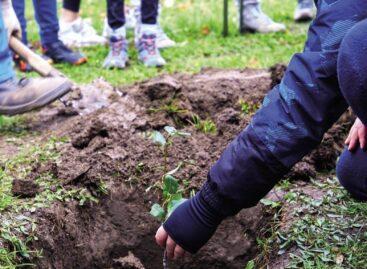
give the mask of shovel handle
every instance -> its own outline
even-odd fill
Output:
[[[62,73],[57,70],[53,67],[52,67],[50,63],[34,52],[21,42],[20,40],[13,36],[11,36],[9,41],[9,45],[12,50],[22,58],[38,73],[42,76],[44,77],[48,77],[63,76]]]

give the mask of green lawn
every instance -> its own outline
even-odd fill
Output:
[[[296,0],[263,0],[263,9],[276,20],[285,23],[289,29],[284,33],[263,35],[257,34],[239,35],[236,7],[234,1],[230,1],[230,35],[226,38],[222,38],[222,1],[206,0],[202,1],[186,0],[177,0],[174,7],[163,9],[162,24],[168,35],[178,42],[178,47],[165,50],[162,54],[169,63],[163,69],[147,68],[138,63],[136,51],[133,42],[133,32],[129,33],[131,65],[125,70],[102,70],[101,65],[108,51],[108,47],[94,47],[81,50],[87,55],[89,62],[83,66],[71,68],[67,65],[57,65],[60,70],[79,83],[87,83],[96,78],[103,77],[114,85],[128,84],[164,73],[185,72],[198,72],[203,67],[237,68],[250,67],[261,67],[265,68],[279,62],[288,62],[292,54],[302,50],[308,24],[295,24],[292,19]],[[105,1],[91,0],[83,0],[82,5],[82,16],[92,18],[94,26],[101,34],[106,13]],[[33,19],[31,0],[27,0],[27,18],[29,22],[29,31],[30,39],[33,43],[38,40],[37,26]]]

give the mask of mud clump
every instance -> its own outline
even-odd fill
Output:
[[[287,66],[283,64],[275,64],[275,65],[269,68],[270,73],[271,71],[271,76],[272,82],[270,87],[272,88],[280,83],[284,75],[287,68]]]
[[[147,138],[147,132],[154,130],[163,131],[163,127],[169,125],[190,133],[191,137],[175,138],[166,160],[168,170],[175,169],[179,163],[184,163],[175,175],[188,190],[198,190],[205,180],[211,165],[216,161],[230,141],[247,126],[251,119],[251,113],[246,114],[241,110],[240,101],[258,107],[272,84],[276,83],[284,70],[279,67],[272,72],[278,74],[273,76],[266,70],[227,70],[207,69],[196,75],[178,74],[171,76],[166,75],[121,89],[122,95],[113,101],[109,106],[87,114],[77,116],[60,124],[56,134],[69,137],[71,142],[64,145],[60,151],[61,157],[53,167],[64,188],[84,187],[99,199],[99,203],[91,203],[81,206],[76,202],[57,203],[48,209],[37,211],[38,241],[34,242],[34,248],[43,250],[43,258],[34,261],[39,268],[138,268],[138,264],[149,269],[162,268],[163,251],[154,243],[154,235],[160,223],[149,214],[151,204],[161,201],[161,192],[158,186],[162,177],[164,157],[160,148]],[[182,263],[171,262],[168,268],[241,268],[258,253],[257,238],[262,230],[268,226],[272,215],[261,204],[253,208],[244,210],[238,215],[223,222],[214,237],[198,254],[189,257]],[[327,163],[335,159],[342,148],[343,135],[349,126],[351,114],[346,116],[326,135],[322,146],[306,158],[293,171],[293,177],[305,179],[312,177],[321,169],[328,168]],[[196,114],[202,121],[211,120],[217,128],[217,133],[205,133],[189,120]],[[101,184],[108,187],[108,194],[100,194]]]
[[[114,260],[114,264],[113,268],[116,269],[145,269],[140,260],[136,257],[135,257],[133,253],[130,252],[129,251],[128,256],[117,259]]]
[[[29,180],[24,180],[15,179],[12,183],[12,195],[21,198],[32,198],[36,196],[41,190],[40,191],[40,186],[34,182]]]

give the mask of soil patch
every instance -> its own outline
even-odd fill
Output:
[[[205,180],[209,168],[217,159],[226,146],[250,121],[254,109],[243,110],[243,103],[248,108],[258,107],[271,86],[282,76],[282,68],[278,67],[272,73],[267,70],[227,70],[207,69],[196,75],[177,74],[172,76],[167,75],[120,89],[119,93],[105,85],[109,92],[107,100],[110,104],[91,111],[85,106],[86,113],[60,113],[62,106],[51,107],[46,114],[39,113],[38,123],[29,127],[38,130],[45,127],[44,134],[70,137],[70,141],[60,149],[61,156],[60,161],[46,165],[62,182],[64,188],[83,187],[99,199],[99,203],[90,203],[80,206],[77,202],[57,203],[50,208],[36,211],[38,228],[37,233],[38,241],[34,242],[33,248],[43,249],[43,258],[33,261],[41,268],[162,268],[162,250],[154,244],[154,234],[160,223],[149,215],[150,206],[161,199],[160,189],[151,186],[158,186],[163,173],[164,157],[159,147],[146,137],[147,132],[154,130],[162,131],[164,126],[172,126],[190,133],[190,137],[179,137],[174,139],[167,158],[168,169],[174,169],[181,163],[181,168],[176,175],[187,190],[197,190]],[[267,227],[272,214],[261,205],[242,211],[239,215],[224,222],[208,245],[193,257],[188,257],[184,263],[170,263],[169,268],[241,268],[258,253],[256,239],[262,229]],[[322,146],[300,164],[294,171],[294,176],[307,178],[320,169],[330,168],[327,164],[333,162],[341,148],[344,133],[352,116],[348,114],[325,138]],[[201,120],[210,120],[216,125],[216,132],[204,133],[192,122],[195,115]],[[44,167],[36,167],[32,177],[44,172]],[[108,187],[109,193],[105,194],[100,191],[102,184]],[[72,108],[81,109],[74,102]],[[83,104],[83,93],[78,101]]]
[[[40,192],[40,188],[39,185],[32,181],[28,180],[22,180],[14,179],[12,183],[12,194],[21,198],[30,198],[34,197]]]

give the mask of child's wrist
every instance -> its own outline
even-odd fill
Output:
[[[185,250],[191,253],[196,253],[201,247],[205,245],[212,236],[223,219],[224,218],[216,213],[203,198],[203,197],[200,191],[196,196],[187,201],[177,208],[163,225],[166,231],[173,240]]]

